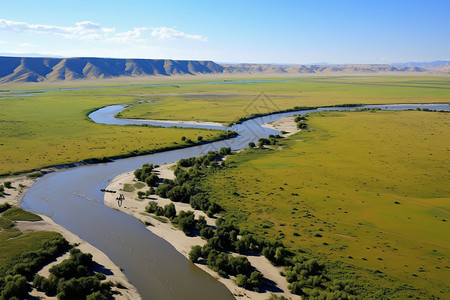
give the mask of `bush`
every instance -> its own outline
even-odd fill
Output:
[[[29,288],[29,284],[27,282],[26,277],[19,274],[13,276],[11,275],[6,276],[4,280],[5,282],[0,294],[0,299],[11,299],[14,297],[21,299],[25,297],[28,293]]]
[[[4,181],[4,187],[7,188],[12,188],[11,182],[10,181],[6,181],[5,183]]]
[[[236,277],[235,283],[240,287],[247,288],[248,284],[248,278],[247,276],[242,274],[238,274]]]
[[[192,211],[180,211],[179,215],[174,219],[174,223],[187,235],[188,235],[194,230],[196,226],[196,222],[194,214]]]
[[[214,235],[214,230],[212,228],[208,227],[205,227],[200,230],[200,235],[203,239],[207,240],[213,237]]]
[[[1,213],[11,208],[11,205],[9,203],[5,203],[1,205],[0,206],[0,213]]]
[[[170,219],[176,217],[176,209],[174,204],[172,203],[168,204],[164,207],[164,216]]]
[[[144,181],[145,181],[146,184],[150,187],[154,186],[159,180],[159,178],[156,174],[152,173],[152,174],[146,177]]]
[[[194,263],[198,261],[198,260],[202,255],[202,247],[198,245],[194,245],[196,246],[192,246],[191,251],[189,253],[189,259]]]
[[[151,213],[155,213],[159,206],[158,205],[156,202],[149,202],[148,206],[146,206],[146,212]]]

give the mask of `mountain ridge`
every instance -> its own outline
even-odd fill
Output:
[[[23,82],[65,81],[87,79],[99,79],[128,77],[187,75],[210,74],[282,74],[292,75],[301,74],[348,74],[361,73],[365,74],[388,73],[399,73],[450,74],[449,64],[419,65],[413,63],[408,63],[404,65],[372,64],[314,65],[304,65],[248,64],[219,64],[212,61],[157,59],[129,59],[85,57],[64,58],[50,57],[22,57],[0,56],[0,83]]]

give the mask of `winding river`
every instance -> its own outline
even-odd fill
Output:
[[[103,194],[100,189],[105,188],[115,176],[141,167],[143,163],[163,164],[194,156],[199,156],[211,150],[217,150],[223,147],[230,147],[235,150],[246,147],[248,143],[279,132],[260,126],[265,123],[296,114],[303,114],[317,110],[308,110],[296,112],[280,113],[253,119],[231,127],[225,127],[162,123],[131,120],[115,119],[114,115],[124,109],[120,104],[99,109],[88,116],[95,122],[120,125],[131,124],[148,124],[166,127],[171,126],[234,130],[240,135],[228,140],[182,149],[117,160],[112,162],[92,165],[87,165],[48,174],[40,178],[28,191],[21,202],[21,206],[25,209],[50,216],[54,221],[76,234],[108,255],[110,259],[123,269],[126,276],[136,287],[144,299],[233,299],[232,294],[218,281],[192,264],[165,241],[147,230],[143,224],[133,217],[105,206],[103,202]],[[450,105],[371,105],[363,107],[371,108],[378,107],[382,109],[395,110],[415,109],[418,107],[439,110],[450,110]],[[317,109],[321,111],[350,110],[355,108],[330,107]]]

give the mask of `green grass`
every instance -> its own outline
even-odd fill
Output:
[[[143,188],[147,186],[145,183],[141,182],[137,182],[133,185],[134,187],[134,188],[138,189],[138,190]]]
[[[168,223],[168,219],[164,217],[153,215],[150,216],[160,222],[164,223]]]
[[[436,77],[400,76],[398,77],[307,77],[279,82],[279,79],[271,82],[255,83],[218,84],[198,85],[180,85],[176,87],[139,88],[135,91],[137,95],[141,94],[142,99],[154,99],[152,103],[144,103],[131,107],[120,113],[123,118],[137,118],[183,120],[198,120],[231,123],[242,117],[257,113],[268,113],[292,108],[296,106],[305,107],[327,106],[340,104],[421,103],[448,103],[450,99],[450,80],[446,77]]]
[[[229,215],[237,216],[242,227],[270,239],[280,239],[287,246],[293,249],[307,249],[316,255],[323,255],[333,260],[346,262],[364,269],[379,270],[394,280],[392,285],[409,284],[428,293],[443,297],[450,292],[450,286],[447,280],[450,276],[450,239],[449,233],[450,211],[450,196],[448,140],[450,133],[450,114],[411,111],[405,112],[340,112],[311,114],[308,123],[311,128],[282,141],[282,150],[265,151],[256,149],[248,150],[227,159],[228,169],[210,176],[203,185],[211,192],[211,199],[224,207]]]
[[[254,83],[204,84],[200,81],[191,81],[179,82],[172,80],[167,84],[144,86],[142,81],[134,83],[128,81],[117,86],[109,82],[96,81],[92,84],[105,85],[102,89],[42,92],[34,92],[35,97],[13,97],[0,94],[0,154],[1,174],[21,172],[54,165],[78,162],[87,159],[142,154],[150,151],[185,146],[189,145],[181,140],[181,136],[196,141],[198,136],[203,136],[205,141],[218,138],[220,132],[194,129],[160,128],[95,124],[86,117],[88,113],[103,106],[127,103],[136,104],[120,114],[124,117],[178,120],[199,120],[229,123],[254,113],[267,113],[299,106],[323,106],[350,103],[417,103],[450,102],[450,83],[447,77],[409,77],[306,77],[280,82],[278,78],[268,82]],[[67,87],[75,84],[62,84],[18,85],[3,85],[1,89],[29,89]],[[164,83],[155,79],[154,83]],[[138,100],[146,102],[138,104]]]
[[[13,207],[8,210],[2,214],[2,217],[13,221],[39,221],[43,219],[39,216],[31,212],[27,211],[24,210],[19,207]]]
[[[85,90],[81,91],[62,91],[39,93],[37,97],[12,97],[0,96],[0,104],[2,108],[0,115],[0,174],[6,174],[10,172],[19,172],[49,166],[76,162],[92,158],[98,158],[134,154],[160,149],[187,146],[186,142],[181,141],[182,136],[195,141],[200,134],[206,140],[217,138],[221,132],[206,130],[171,128],[160,128],[133,126],[122,126],[95,124],[86,117],[89,112],[106,105],[126,103],[134,100],[136,96],[131,95],[132,89],[118,89]]]
[[[128,192],[133,192],[135,191],[135,187],[131,184],[124,184],[123,188],[122,189],[123,191]]]

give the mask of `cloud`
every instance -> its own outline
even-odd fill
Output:
[[[151,35],[160,39],[188,39],[201,41],[206,42],[208,39],[200,35],[194,35],[183,33],[185,32],[178,31],[174,29],[166,27],[155,27],[157,28],[152,28],[152,30]]]
[[[109,34],[113,33],[116,30],[113,28],[107,28],[103,27],[99,24],[88,21],[79,22],[74,25],[76,26],[68,26],[68,27],[48,25],[34,24],[30,24],[22,22],[0,19],[0,29],[3,30],[17,32],[30,32],[42,34],[46,33],[61,36],[67,38],[85,40],[94,40],[107,39]]]
[[[31,47],[36,47],[37,45],[29,43],[20,43],[19,46],[22,47],[30,48]]]
[[[167,27],[150,28],[144,27],[137,27],[124,32],[117,32],[115,28],[111,27],[104,27],[97,23],[89,21],[84,21],[76,23],[75,26],[60,26],[36,24],[31,24],[24,22],[0,19],[0,30],[19,32],[31,32],[41,34],[51,34],[70,39],[113,42],[124,43],[142,43],[150,40],[144,36],[144,32],[151,30],[151,36],[156,37],[159,39],[188,39],[202,41],[208,40],[204,36],[187,34],[183,32]]]
[[[2,40],[0,40],[0,44],[7,44],[7,42]]]

